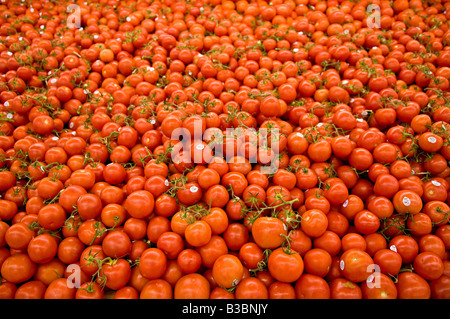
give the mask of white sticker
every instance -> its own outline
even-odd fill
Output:
[[[165,186],[169,186],[170,185],[169,180],[166,179],[164,183]]]
[[[197,150],[203,150],[205,146],[202,144],[198,144],[196,147]]]
[[[342,207],[345,207],[343,208],[347,207],[349,202],[348,199],[346,200],[345,201],[342,205]]]
[[[393,250],[391,251],[397,252],[397,249],[395,245],[391,245],[389,248],[391,249],[389,250]]]
[[[411,201],[410,198],[406,197],[405,196],[402,200],[402,201],[405,207],[406,205],[407,207],[411,205]]]
[[[345,263],[342,259],[340,262],[340,269],[343,270],[344,270],[345,266]]]
[[[437,142],[437,139],[435,137],[431,136],[428,138],[428,142],[433,143],[433,144]]]
[[[441,183],[435,180],[432,180],[431,183],[435,186],[441,186]]]
[[[194,193],[198,191],[198,187],[194,186],[191,186],[190,189],[191,192]]]

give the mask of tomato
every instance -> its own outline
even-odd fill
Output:
[[[9,283],[21,283],[29,280],[34,275],[37,268],[36,264],[35,264],[27,254],[20,254],[12,255],[6,258],[2,264],[1,268],[1,272],[2,278],[6,279]]]
[[[269,299],[295,299],[296,296],[294,287],[290,284],[285,283],[276,281],[269,286],[268,292],[269,294]]]
[[[263,262],[264,260],[263,250],[255,243],[250,242],[243,245],[242,245],[239,251],[239,259],[242,261],[243,265],[250,269],[256,269],[259,267],[259,263]]]
[[[399,274],[396,285],[398,293],[398,299],[429,299],[431,296],[431,288],[426,280],[416,273],[412,272],[403,272]]]
[[[36,280],[34,281],[29,281],[20,286],[16,291],[14,297],[16,299],[43,299],[47,287],[46,286],[43,282]]]
[[[109,231],[103,239],[102,242],[102,249],[105,255],[112,258],[122,258],[126,256],[131,252],[132,246],[131,240],[127,234],[123,231]]]
[[[196,250],[200,253],[202,260],[202,264],[210,268],[211,268],[216,259],[220,256],[228,252],[228,248],[225,240],[220,236],[216,235],[212,235],[208,243],[202,246],[196,247]]]
[[[356,248],[346,250],[341,256],[340,259],[340,270],[344,277],[353,282],[361,282],[367,279],[367,277],[374,271],[373,267],[373,260],[371,256],[363,250]]]
[[[75,297],[77,288],[73,287],[69,287],[67,284],[67,279],[65,278],[59,278],[55,280],[47,287],[47,288],[44,295],[44,299],[74,299]]]
[[[448,284],[449,276],[444,275],[439,278],[439,279],[431,281],[430,283],[431,293],[431,297],[434,299],[446,299],[448,296]]]
[[[296,281],[295,286],[296,297],[299,299],[329,299],[330,295],[330,288],[327,282],[321,277],[311,274],[305,273]]]
[[[307,253],[303,257],[304,265],[304,269],[307,273],[321,277],[325,277],[330,269],[332,261],[332,257],[327,251],[320,248],[314,248],[306,252]]]
[[[48,234],[42,234],[33,238],[29,243],[27,247],[27,252],[30,258],[33,262],[41,264],[46,263],[50,261],[54,258],[57,253],[58,248],[58,244],[56,240],[52,235]]]
[[[268,259],[268,267],[269,271],[274,278],[279,281],[289,283],[295,282],[302,274],[304,269],[304,263],[302,257],[297,252],[293,251],[286,251],[281,247],[274,250],[270,255]]]
[[[28,226],[27,224],[21,222],[14,224],[10,226],[3,222],[2,227],[8,227],[4,233],[4,244],[7,244],[10,248],[17,249],[25,249],[33,238],[35,234]]]
[[[104,297],[104,292],[101,286],[98,284],[94,282],[89,282],[91,283],[83,283],[76,291],[75,295],[75,299],[103,299]]]
[[[335,278],[330,284],[330,299],[362,299],[362,291],[360,287],[354,282],[343,278]]]
[[[218,257],[215,261],[212,268],[212,275],[216,283],[221,286],[225,288],[229,288],[237,286],[243,277],[244,273],[244,269],[242,264],[238,257],[229,254],[225,254]]]
[[[401,268],[402,264],[402,258],[400,254],[395,251],[391,249],[381,249],[374,254],[373,259],[374,263],[379,266],[379,270],[381,273],[394,276],[397,275]]]
[[[171,285],[167,281],[160,279],[155,279],[147,282],[141,291],[139,297],[141,299],[173,299],[173,290]]]
[[[322,211],[316,209],[312,209],[305,212],[301,215],[301,230],[307,235],[311,237],[318,237],[322,235],[327,229],[328,225],[328,220],[326,216]]]
[[[423,203],[420,197],[417,193],[411,191],[405,190],[399,190],[394,196],[392,200],[395,209],[397,213],[402,214],[409,213],[413,215],[421,211],[423,207]]]
[[[364,299],[396,299],[398,295],[397,289],[392,279],[388,276],[382,273],[375,273],[372,280],[368,280],[361,284],[361,288],[362,294]]]
[[[142,275],[149,280],[156,279],[160,278],[164,273],[166,269],[167,265],[167,257],[161,249],[157,248],[147,248],[142,254],[140,258],[139,266],[139,270]]]
[[[237,286],[235,291],[235,295],[236,299],[267,299],[269,294],[268,289],[265,285],[260,279],[253,277],[247,277],[242,280]]]
[[[67,237],[60,242],[58,246],[57,256],[63,263],[70,264],[74,263],[79,260],[82,253],[86,246],[76,237]]]
[[[125,286],[129,281],[131,274],[131,267],[128,261],[122,258],[118,258],[110,262],[107,262],[101,265],[101,270],[97,278],[97,283],[106,287],[113,290],[117,290]]]
[[[271,217],[258,217],[253,223],[251,230],[253,237],[255,241],[261,248],[266,249],[274,249],[279,247],[285,240],[285,236],[287,236],[287,227],[280,219]]]
[[[203,276],[196,273],[184,275],[180,278],[175,285],[173,295],[174,299],[208,299],[210,292],[210,285],[207,279]]]
[[[179,267],[182,273],[186,274],[193,273],[197,272],[200,268],[202,264],[202,258],[200,254],[200,253],[193,249],[187,248],[188,249],[183,249],[177,256],[177,264]]]
[[[124,204],[125,208],[129,214],[133,217],[138,218],[144,218],[150,216],[153,211],[154,207],[154,198],[152,194],[148,191],[144,190],[139,190],[128,195],[128,196]]]
[[[402,258],[402,262],[405,264],[413,262],[419,252],[419,246],[417,242],[413,238],[406,235],[398,235],[391,239],[389,243],[389,249],[390,249],[398,253]]]

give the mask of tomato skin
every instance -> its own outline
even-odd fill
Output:
[[[271,254],[268,259],[268,267],[269,271],[274,278],[279,281],[289,283],[295,282],[302,275],[304,268],[304,263],[302,258],[297,252],[291,251],[287,252],[281,247],[274,250]]]
[[[139,299],[172,299],[173,297],[173,290],[171,286],[167,281],[160,279],[155,279],[148,282],[147,282],[141,291],[139,297]]]
[[[397,299],[398,294],[397,289],[394,282],[386,275],[382,273],[376,273],[371,279],[373,278],[373,280],[368,280],[362,283],[361,286],[362,295],[364,299]]]
[[[361,282],[367,279],[374,270],[373,265],[373,260],[368,253],[360,249],[356,248],[346,250],[341,256],[340,259],[340,266],[341,272],[345,278],[353,282]]]
[[[102,242],[102,249],[105,255],[112,258],[122,258],[128,255],[131,251],[132,247],[132,243],[130,238],[125,232],[121,231],[113,231],[107,233]]]
[[[61,278],[54,280],[47,288],[44,295],[44,299],[74,299],[76,294],[76,288],[74,287],[68,287],[66,280],[66,278]]]
[[[446,275],[444,275],[439,278],[430,282],[431,293],[431,297],[434,299],[448,299],[450,294],[449,292],[448,285],[450,277]]]
[[[43,264],[48,262],[52,260],[57,254],[58,244],[55,238],[49,234],[42,234],[33,238],[28,245],[27,252],[29,256],[32,261],[39,264]]]
[[[150,280],[157,279],[161,277],[164,273],[166,269],[167,265],[167,258],[163,251],[157,248],[147,248],[142,254],[140,258],[139,269],[140,273],[146,278]]]
[[[413,262],[419,252],[419,246],[417,242],[409,236],[405,235],[398,235],[393,238],[389,243],[389,249],[393,250],[399,254],[402,258],[402,263],[407,264]]]
[[[235,291],[235,295],[236,299],[267,299],[269,294],[268,289],[264,283],[260,279],[253,277],[247,277],[242,280],[237,286]]]
[[[322,235],[327,229],[328,225],[328,220],[325,214],[321,211],[317,209],[312,209],[303,213],[301,217],[302,218],[300,226],[302,231],[306,234],[311,237],[318,237]]]
[[[128,195],[124,205],[127,211],[132,217],[139,218],[144,218],[150,216],[153,211],[154,207],[154,199],[153,195],[149,192],[145,190],[139,190]]]
[[[203,220],[200,220],[188,225],[185,230],[185,238],[187,243],[195,247],[203,246],[208,243],[211,238],[212,234],[211,228],[207,222]]]
[[[131,267],[127,260],[121,258],[116,259],[111,262],[103,264],[101,269],[101,273],[97,279],[97,283],[103,284],[108,288],[113,290],[117,290],[123,287],[128,283],[131,276]]]
[[[46,285],[40,281],[36,280],[34,281],[29,281],[18,288],[14,296],[14,299],[43,299],[45,293],[46,287]]]
[[[442,260],[439,256],[432,252],[420,252],[415,258],[413,264],[416,274],[417,272],[420,276],[429,281],[435,280],[442,276],[444,272],[444,265]]]
[[[173,295],[175,299],[208,299],[210,292],[210,285],[207,279],[203,276],[196,273],[184,275],[180,278],[175,285]]]
[[[381,249],[374,254],[373,259],[375,264],[379,266],[380,272],[385,274],[394,276],[398,274],[401,268],[402,264],[402,256],[395,251],[391,249]]]
[[[314,275],[305,273],[296,281],[295,286],[296,297],[299,299],[330,299],[330,288],[327,282],[321,277]]]
[[[216,283],[221,286],[225,288],[230,288],[238,285],[244,275],[244,268],[239,258],[233,255],[225,254],[218,257],[214,263],[212,270],[212,275]]]
[[[14,283],[20,283],[24,282],[28,280],[33,276],[36,271],[37,267],[36,265],[27,254],[18,254],[16,255],[12,255],[6,258],[3,262],[1,269],[1,273],[2,277],[9,282]]]
[[[330,284],[330,292],[331,290],[330,297],[332,299],[362,299],[362,292],[360,287],[355,283],[346,279],[342,278],[335,278]]]
[[[252,226],[252,234],[255,241],[261,248],[266,249],[274,249],[279,247],[283,243],[286,238],[282,237],[287,235],[287,228],[283,222],[280,219],[271,217],[258,217],[254,222]]]
[[[427,281],[417,274],[412,272],[403,272],[399,274],[398,279],[396,285],[398,293],[398,299],[429,299],[431,296],[431,289]]]

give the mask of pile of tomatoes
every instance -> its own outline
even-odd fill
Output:
[[[196,298],[277,299],[281,298],[450,299],[450,165],[450,27],[450,1],[446,0],[184,0],[89,0],[69,1],[1,0],[0,13],[0,298],[9,299]]]

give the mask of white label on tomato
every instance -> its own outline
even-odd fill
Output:
[[[389,248],[391,249],[389,250],[393,250],[391,251],[397,252],[397,249],[395,245],[391,245]]]
[[[198,191],[198,187],[194,186],[191,186],[190,189],[191,192],[194,193]]]
[[[435,137],[431,136],[428,138],[428,142],[433,143],[433,144],[437,142],[437,139]]]
[[[402,201],[405,207],[406,205],[407,207],[411,205],[411,201],[410,198],[406,197],[405,196],[402,200]]]
[[[432,180],[431,183],[435,186],[441,186],[441,183],[435,180]]]
[[[348,206],[348,199],[346,200],[345,201],[342,205],[343,208],[344,206],[344,208]]]
[[[345,263],[342,259],[340,262],[340,269],[343,270],[344,270],[345,266]]]

